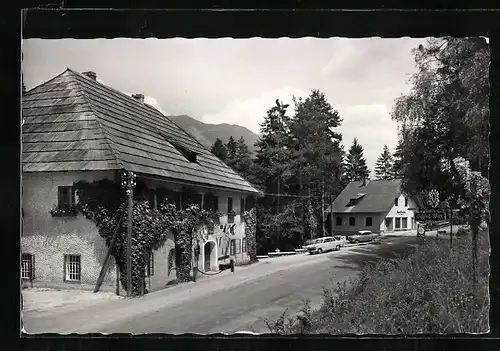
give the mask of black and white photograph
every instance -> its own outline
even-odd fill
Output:
[[[355,335],[482,334],[490,332],[489,259],[490,143],[490,50],[488,37],[399,37],[202,38],[22,39],[21,175],[22,179],[20,253],[21,331],[26,334],[231,334],[306,334]]]

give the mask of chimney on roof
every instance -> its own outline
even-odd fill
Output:
[[[92,71],[85,71],[87,72],[83,72],[82,74],[94,80],[98,79],[97,78],[96,73]]]
[[[133,98],[141,103],[144,103],[144,95],[142,94],[133,94],[132,97]]]

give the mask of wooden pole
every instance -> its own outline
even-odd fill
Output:
[[[119,289],[120,283],[120,269],[117,263],[116,265],[116,295],[119,296],[120,294],[120,287]]]
[[[333,237],[334,233],[334,224],[336,224],[336,222],[334,220],[334,214],[333,209],[334,197],[332,196],[331,204],[330,211],[331,209],[330,215],[331,213],[331,234]]]
[[[110,244],[105,257],[98,279],[95,286],[94,293],[98,292],[103,282],[107,268],[109,263],[109,259],[112,248],[113,248],[117,238],[118,233],[122,223],[125,211],[124,209],[123,209]]]
[[[450,249],[452,246],[452,237],[453,223],[452,225],[453,217],[453,209],[450,208]]]
[[[325,234],[325,209],[324,188],[324,181],[322,181],[322,185],[321,190],[322,191],[321,198],[321,207],[322,225],[322,235],[324,238]]]
[[[133,198],[132,177],[132,173],[128,172],[128,187],[127,191],[128,195],[128,212],[127,235],[127,295],[129,298],[132,294],[132,232],[133,202]]]

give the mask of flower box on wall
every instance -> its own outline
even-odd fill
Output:
[[[56,205],[49,211],[53,218],[54,217],[74,217],[77,215],[77,211],[75,206],[73,206],[69,209],[61,209]]]

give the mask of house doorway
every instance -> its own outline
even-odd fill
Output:
[[[385,218],[385,223],[386,231],[388,232],[392,232],[394,231],[393,224],[393,218]]]
[[[215,246],[214,242],[210,241],[209,241],[205,243],[204,248],[204,270],[206,271],[210,271],[211,269],[211,264],[213,255],[215,255]]]

